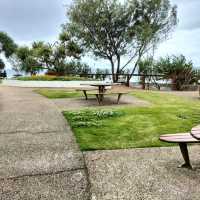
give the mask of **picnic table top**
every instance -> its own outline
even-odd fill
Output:
[[[197,126],[193,128],[192,127],[191,134],[192,136],[197,139],[200,140],[200,125]]]
[[[86,83],[80,84],[83,85],[96,86],[96,87],[103,86],[110,86],[114,84],[112,83],[103,82],[101,83],[90,83],[84,84]]]
[[[188,133],[170,134],[161,135],[160,138],[161,141],[176,143],[187,143],[200,142],[200,125],[194,127],[190,130],[192,131]]]

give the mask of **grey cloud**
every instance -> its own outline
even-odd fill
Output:
[[[199,0],[177,0],[173,1],[178,7],[178,13],[179,23],[178,28],[182,30],[190,30],[199,29],[200,27],[200,18],[197,16],[199,16],[200,2]]]
[[[13,0],[0,0],[0,29],[7,32],[18,41],[45,40],[51,39],[56,37],[60,29],[60,25],[66,20],[65,13],[65,9],[64,4],[67,1],[59,0]]]
[[[44,40],[48,41],[55,40],[60,30],[60,25],[65,22],[66,18],[64,5],[69,4],[71,0],[0,0],[0,31],[2,30],[8,32],[18,43],[23,44],[29,43],[34,40]],[[167,41],[161,44],[157,52],[157,56],[162,55],[170,54],[182,53],[193,60],[198,67],[200,64],[200,60],[199,56],[200,54],[199,45],[200,37],[197,35],[200,35],[200,19],[199,15],[200,9],[200,0],[171,0],[172,4],[176,4],[178,6],[178,10],[179,24],[176,31],[172,36],[172,40]],[[93,63],[87,60],[84,60],[90,64],[95,65],[94,59],[92,57]]]

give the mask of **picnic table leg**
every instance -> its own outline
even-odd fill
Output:
[[[117,104],[119,104],[122,94],[118,94],[118,97]]]
[[[102,104],[103,98],[104,100],[104,95],[103,94],[105,91],[105,86],[99,86],[99,95],[100,93],[99,98],[99,99]]]
[[[98,94],[96,94],[96,98],[100,106],[101,102]]]
[[[83,90],[84,95],[86,100],[88,100],[87,94],[86,90]]]
[[[185,162],[184,164],[179,167],[182,167],[192,169],[192,166],[191,166],[188,152],[187,143],[179,143],[179,146],[183,157]]]
[[[102,94],[98,95],[100,96],[100,102],[102,102],[104,98],[104,95]]]

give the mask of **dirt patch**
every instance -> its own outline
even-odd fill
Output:
[[[52,100],[61,111],[66,110],[71,110],[87,108],[96,107],[96,108],[103,107],[115,107],[134,106],[149,106],[151,105],[149,102],[142,100],[130,95],[126,95],[122,96],[121,101],[120,99],[120,104],[117,104],[117,95],[113,96],[106,96],[104,100],[102,105],[100,107],[95,97],[91,96],[90,96],[88,100],[86,100],[83,98],[79,98],[61,99],[56,99]]]

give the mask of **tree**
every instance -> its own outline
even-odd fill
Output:
[[[34,42],[32,46],[33,54],[35,58],[43,67],[49,71],[53,71],[58,74],[63,75],[65,71],[67,60],[68,58],[72,58],[79,59],[82,52],[81,48],[70,38],[66,32],[62,32],[59,36],[59,40],[57,41],[53,44],[45,44],[45,43],[41,41],[37,42]]]
[[[106,74],[110,74],[108,69],[103,69],[97,68],[96,71],[96,77],[94,78],[99,79],[101,79],[105,80],[106,76]]]
[[[17,47],[17,46],[14,42],[12,38],[9,37],[6,33],[2,32],[0,32],[0,53],[4,52],[2,53],[4,53],[6,58],[10,57],[15,51]]]
[[[146,87],[146,79],[148,78],[148,84],[151,80],[151,77],[148,77],[145,75],[149,75],[154,74],[154,62],[152,57],[148,57],[148,58],[141,60],[138,62],[138,71],[140,75],[141,73],[140,80],[142,85],[142,89],[145,89]]]
[[[5,65],[2,59],[0,59],[0,73],[2,69],[3,70],[5,66]]]
[[[160,58],[160,59],[156,64],[156,69],[155,69],[158,73],[163,74],[164,77],[162,78],[167,79],[171,79],[172,83],[172,90],[181,90],[183,89],[185,85],[187,85],[191,83],[195,80],[195,72],[193,68],[193,64],[192,61],[187,61],[185,57],[186,56],[181,55],[179,56],[170,56],[172,57],[167,56],[166,58]]]
[[[42,41],[38,41],[40,42],[33,42],[32,47],[33,55],[38,62],[39,63],[43,66],[44,70],[45,68],[49,70],[51,69],[53,64],[52,59],[53,50],[51,45],[50,44],[46,44]]]
[[[18,70],[15,71],[23,71],[32,75],[34,75],[38,73],[42,68],[42,66],[37,61],[34,56],[33,50],[26,46],[21,46],[23,47],[19,47],[16,52],[16,62],[18,62]]]
[[[69,21],[64,25],[64,29],[83,47],[86,52],[92,52],[97,57],[109,60],[111,65],[111,69],[114,83],[118,81],[118,74],[122,73],[129,64],[134,63],[131,72],[131,76],[134,73],[142,56],[150,49],[166,38],[170,32],[174,28],[177,23],[176,7],[170,4],[169,0],[126,0],[123,4],[118,0],[74,0],[72,5],[68,10]],[[130,56],[126,63],[122,65],[121,58],[123,56]]]
[[[55,44],[46,43],[42,41],[33,42],[32,46],[31,47],[25,46],[19,47],[16,52],[15,57],[13,57],[12,61],[14,65],[16,71],[24,71],[27,73],[31,73],[31,75],[33,75],[44,69],[48,70],[48,72],[52,74],[53,73],[57,75],[63,75],[66,73],[67,69],[67,60],[68,58],[72,58],[79,59],[82,52],[80,48],[74,41],[69,38],[66,32],[64,32],[59,35],[59,40],[54,43]]]
[[[0,54],[3,53],[4,53],[5,57],[8,58],[14,53],[17,47],[17,46],[14,42],[12,38],[7,35],[8,34],[0,31]],[[3,70],[5,66],[5,64],[1,58],[0,60],[0,70]]]

